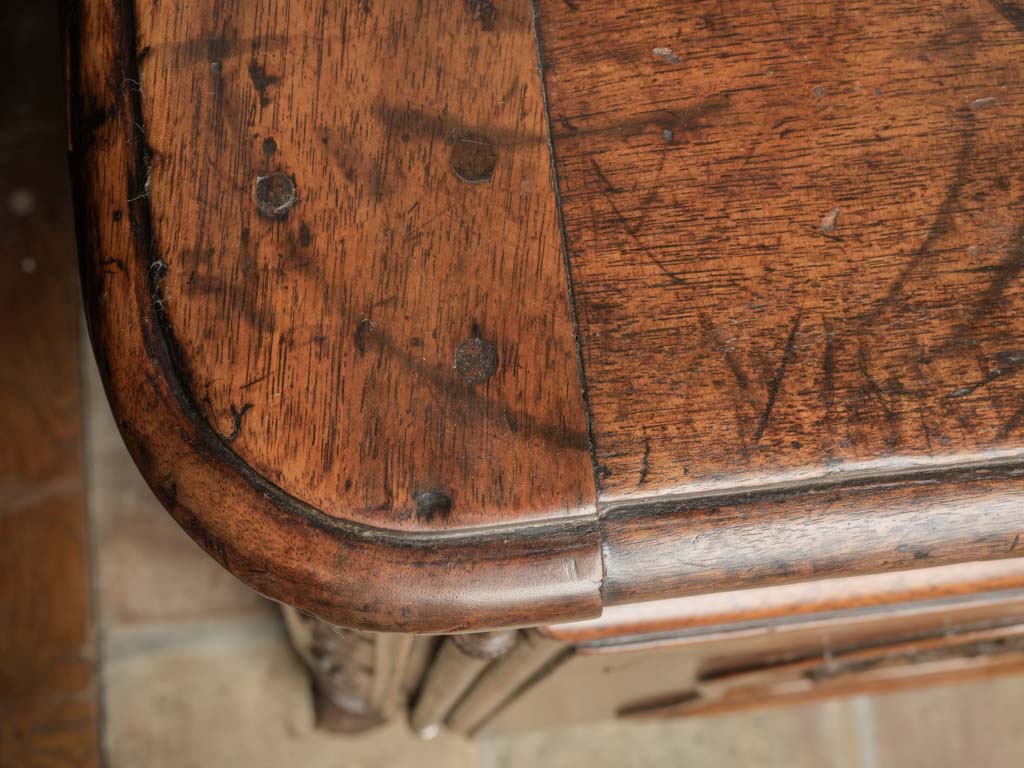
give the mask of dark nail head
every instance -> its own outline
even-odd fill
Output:
[[[499,362],[497,350],[493,343],[475,336],[462,342],[457,346],[455,354],[455,367],[459,374],[468,382],[473,384],[485,381],[493,376],[497,369]]]
[[[276,219],[283,219],[298,201],[296,187],[294,179],[286,174],[278,172],[263,176],[257,177],[255,185],[255,195],[258,209],[260,214],[266,217]]]
[[[489,139],[476,135],[466,135],[455,140],[451,153],[451,164],[454,171],[459,178],[466,182],[475,183],[487,181],[492,177],[496,163],[497,155],[496,147]]]

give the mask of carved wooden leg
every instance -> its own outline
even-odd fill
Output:
[[[556,664],[570,653],[572,647],[563,641],[552,638],[535,629],[521,631],[515,646],[495,660],[478,679],[467,693],[458,702],[446,719],[447,727],[458,733],[472,735],[532,680]]]
[[[439,731],[449,714],[489,665],[510,650],[517,642],[518,634],[515,630],[500,631],[451,636],[445,639],[424,680],[411,716],[411,724],[414,730],[424,738],[432,738]]]
[[[429,661],[434,641],[427,637],[380,633],[340,628],[284,605],[283,612],[293,646],[311,672],[318,727],[341,733],[361,732],[380,724],[403,709],[408,696],[417,686]]]

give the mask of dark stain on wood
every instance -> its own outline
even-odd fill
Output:
[[[753,441],[758,442],[763,435],[769,423],[773,409],[785,376],[786,370],[796,353],[796,337],[799,330],[801,317],[799,312],[793,320],[778,367],[768,384],[767,393],[764,408],[753,435]]]
[[[248,66],[248,73],[253,86],[258,92],[261,106],[266,106],[271,102],[267,91],[271,86],[276,84],[280,81],[280,77],[268,75],[265,66],[259,64],[254,61]]]
[[[238,407],[233,404],[230,405],[230,411],[232,422],[232,427],[231,432],[223,438],[229,443],[234,442],[238,437],[241,431],[243,421],[246,415],[254,406],[250,403],[245,403]]]
[[[417,518],[427,523],[434,522],[435,518],[444,519],[448,518],[452,510],[452,501],[450,497],[441,491],[433,490],[423,490],[415,493],[413,497],[415,502]]]
[[[1016,31],[1024,33],[1024,9],[1013,0],[988,0],[992,7],[996,9],[1001,16],[1011,23]]]
[[[494,2],[490,0],[465,0],[469,12],[474,21],[478,22],[484,31],[493,31],[498,15],[498,10]]]

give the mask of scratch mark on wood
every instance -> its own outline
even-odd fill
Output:
[[[236,440],[240,433],[243,420],[248,411],[254,406],[250,403],[245,403],[238,409],[233,403],[229,406],[233,424],[232,430],[230,434],[225,436],[225,440],[230,443]]]
[[[698,318],[707,343],[722,354],[728,368],[745,400],[754,407],[758,407],[756,400],[751,391],[749,378],[744,371],[733,347],[710,318],[702,311],[698,311]]]
[[[959,200],[968,179],[967,172],[973,149],[975,125],[972,115],[966,114],[967,124],[962,133],[962,140],[955,167],[944,198],[924,240],[912,255],[909,262],[897,276],[884,296],[865,317],[865,325],[873,320],[901,294],[907,282],[919,269],[941,239],[953,230],[953,216],[959,205]]]
[[[646,482],[649,470],[650,446],[649,438],[645,435],[643,439],[643,451],[641,459],[641,470],[638,485],[642,485]]]
[[[773,409],[785,375],[787,367],[795,354],[795,343],[801,320],[801,315],[799,311],[794,318],[780,362],[775,374],[769,383],[766,403],[753,437],[754,442],[758,442],[763,435],[769,423]]]
[[[1002,16],[1013,25],[1016,31],[1020,32],[1024,32],[1024,8],[1019,7],[1014,3],[1009,0],[989,0],[989,4]]]

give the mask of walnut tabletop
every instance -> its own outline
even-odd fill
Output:
[[[70,138],[85,300],[93,343],[117,421],[135,461],[171,514],[209,554],[258,591],[334,623],[364,629],[447,632],[587,619],[613,604],[1014,556],[1024,551],[1024,159],[1024,7],[1009,1],[633,2],[629,5],[582,0],[317,2],[71,0],[67,20]]]

